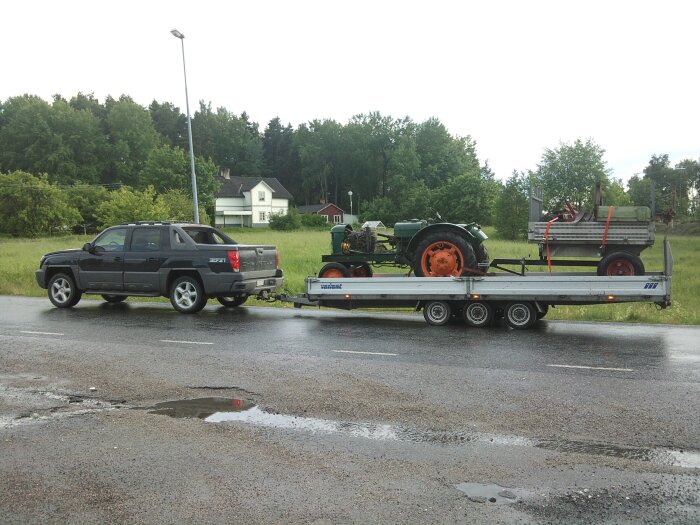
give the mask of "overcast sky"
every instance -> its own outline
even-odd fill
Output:
[[[487,159],[499,178],[506,178],[514,170],[535,169],[544,149],[580,138],[591,138],[606,150],[605,158],[615,177],[627,179],[644,168],[652,154],[668,153],[674,163],[686,158],[700,158],[700,67],[699,2],[695,1],[432,1],[217,1],[141,0],[64,1],[10,0],[2,5],[0,100],[30,92],[48,100],[57,93],[69,98],[79,92],[92,93],[100,100],[125,93],[146,107],[153,99],[171,102],[186,111],[180,42],[169,33],[174,27],[184,33],[190,105],[193,114],[200,99],[238,114],[244,111],[263,129],[275,115],[294,126],[313,119],[332,118],[344,124],[355,114],[375,111],[398,118],[408,116],[418,123],[432,116],[439,118],[453,135],[472,135],[482,164]]]

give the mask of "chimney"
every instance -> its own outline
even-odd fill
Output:
[[[321,198],[323,199],[320,199],[319,203],[323,205],[327,203],[326,202],[325,199]]]
[[[222,177],[226,180],[230,180],[230,169],[228,168],[223,168],[221,173]]]

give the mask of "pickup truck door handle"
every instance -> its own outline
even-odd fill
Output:
[[[158,262],[159,260],[159,259],[155,257],[151,257],[147,259],[147,262]]]
[[[114,259],[114,261],[119,262],[117,261],[122,261],[122,257],[120,256],[115,256]]]

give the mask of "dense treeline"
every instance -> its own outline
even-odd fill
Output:
[[[656,186],[658,210],[668,206],[675,189],[677,214],[694,216],[696,204],[692,197],[700,186],[698,163],[692,159],[672,168],[666,155],[654,156],[643,176],[633,176],[628,193],[619,181],[611,178],[603,157],[605,151],[591,140],[565,144],[544,151],[541,162],[534,170],[514,173],[504,184],[497,180],[487,163],[480,163],[473,138],[452,136],[437,118],[417,123],[408,118],[398,119],[376,113],[355,116],[343,125],[333,120],[315,120],[293,128],[274,117],[263,130],[244,113],[239,115],[201,103],[192,120],[199,200],[211,218],[221,170],[228,170],[231,175],[277,177],[294,196],[294,205],[309,204],[326,198],[349,211],[348,190],[353,190],[355,211],[367,218],[379,219],[389,224],[406,218],[434,216],[437,210],[446,221],[473,221],[497,225],[505,235],[519,235],[526,222],[526,195],[532,185],[543,186],[548,209],[559,209],[567,198],[578,205],[589,205],[595,181],[602,182],[607,203],[649,205],[652,181]],[[0,194],[5,214],[20,214],[20,208],[8,206],[28,205],[27,219],[38,216],[31,209],[45,208],[47,202],[57,203],[39,227],[21,230],[10,228],[4,220],[0,229],[17,234],[37,234],[70,225],[91,228],[107,224],[118,215],[96,212],[100,204],[138,194],[153,207],[148,211],[133,204],[145,220],[168,209],[162,203],[171,198],[181,203],[180,215],[187,213],[190,187],[186,117],[171,103],[154,101],[145,109],[127,96],[99,101],[93,96],[80,93],[68,100],[56,95],[51,103],[32,95],[17,96],[0,103]],[[129,209],[123,202],[114,209]],[[20,187],[32,188],[21,195]]]

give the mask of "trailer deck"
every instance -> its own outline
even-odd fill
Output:
[[[495,316],[503,315],[512,328],[529,328],[545,315],[550,306],[565,305],[583,305],[640,302],[654,303],[663,309],[671,305],[671,282],[673,262],[670,244],[664,239],[664,267],[662,272],[650,272],[637,276],[602,276],[589,272],[525,272],[521,274],[509,272],[495,272],[481,276],[433,278],[429,277],[379,276],[368,278],[306,278],[306,293],[293,296],[281,295],[277,299],[293,303],[295,307],[320,306],[343,309],[370,308],[413,307],[417,310],[423,309],[427,323],[435,325],[445,324],[450,318],[461,314],[469,325],[479,327],[489,325]]]

